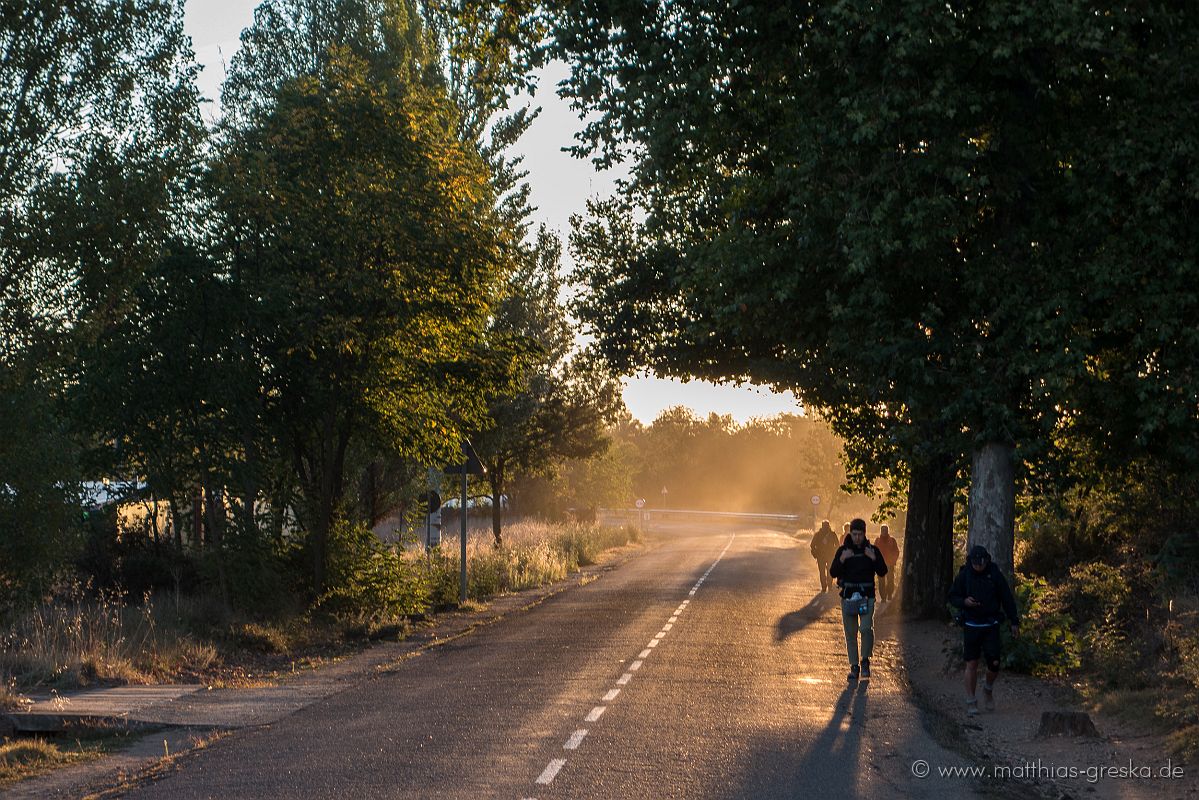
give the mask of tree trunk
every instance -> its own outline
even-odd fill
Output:
[[[179,556],[183,555],[182,521],[180,517],[179,504],[175,496],[172,494],[169,500],[170,515],[171,527],[176,551]]]
[[[988,550],[993,561],[1011,583],[1013,576],[1014,546],[1014,499],[1015,487],[1014,464],[1014,445],[998,442],[988,442],[973,452],[969,507],[969,529],[967,551],[975,545],[982,545]]]
[[[326,581],[329,536],[336,516],[341,507],[344,491],[345,457],[349,442],[351,422],[348,416],[338,424],[330,419],[326,425],[327,436],[321,446],[321,459],[316,468],[320,472],[315,476],[318,483],[318,495],[315,499],[317,518],[313,531],[314,584],[315,596],[319,596],[324,592]]]
[[[205,520],[211,552],[216,561],[218,588],[224,608],[228,611],[232,609],[229,586],[225,566],[226,555],[223,551],[224,530],[226,521],[222,489],[213,486],[210,478],[206,478],[203,489],[205,502]]]
[[[204,544],[203,525],[203,495],[200,487],[194,490],[192,501],[192,517],[194,544],[197,552],[202,552]]]
[[[256,460],[251,442],[247,441],[245,445],[247,454],[247,462],[245,466],[245,476],[242,482],[242,496],[240,512],[240,526],[245,536],[251,536],[257,539],[258,531],[258,526],[256,514],[256,503],[259,495],[258,474]]]
[[[495,548],[503,547],[502,534],[502,516],[503,512],[500,501],[503,493],[505,478],[505,465],[501,462],[496,462],[488,472],[488,480],[491,491],[492,507],[492,526]]]
[[[947,599],[953,576],[953,459],[944,457],[930,464],[913,468],[910,477],[903,549],[903,578],[901,605],[904,615],[911,618],[938,618],[944,616]]]

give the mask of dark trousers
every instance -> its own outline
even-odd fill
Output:
[[[882,600],[887,601],[891,600],[894,587],[892,575],[888,571],[888,574],[878,577],[878,582],[879,594]]]
[[[823,560],[817,559],[818,570],[821,584],[821,592],[828,591],[834,586],[833,580],[829,573],[831,563],[831,559]]]

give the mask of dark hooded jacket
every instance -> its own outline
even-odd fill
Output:
[[[828,562],[837,548],[836,536],[831,527],[825,524],[813,535],[810,547],[811,555],[819,562]]]
[[[841,592],[842,597],[852,594],[854,590],[861,592],[866,597],[874,597],[874,576],[887,574],[887,566],[881,553],[863,537],[863,544],[859,547],[854,546],[851,536],[847,535],[843,543],[834,554],[829,571],[831,576],[837,579],[838,585],[842,587]],[[842,553],[847,550],[852,553],[851,557],[842,563],[841,558]],[[875,556],[873,560],[865,554],[867,548],[873,549]]]
[[[966,563],[959,571],[950,590],[948,602],[961,611],[961,623],[980,625],[996,625],[1005,618],[1013,625],[1019,625],[1016,603],[1008,583],[999,568],[993,563],[987,550],[979,544],[972,548]],[[974,570],[971,562],[978,557],[986,559],[986,567],[981,573]],[[968,597],[972,597],[981,604],[974,607],[967,607],[964,600]]]

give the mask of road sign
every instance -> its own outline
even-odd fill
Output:
[[[811,498],[812,505],[817,506],[821,503],[821,499],[819,495],[813,495]]]
[[[485,474],[486,470],[470,442],[464,439],[460,445],[463,458],[462,462],[445,467],[443,472],[448,475],[478,475]]]
[[[638,498],[635,502],[635,507],[639,509],[644,508],[645,504],[645,500],[642,498]]]

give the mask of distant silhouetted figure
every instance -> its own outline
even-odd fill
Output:
[[[829,572],[832,560],[838,545],[838,541],[835,533],[832,529],[829,520],[825,519],[822,523],[820,529],[814,533],[810,547],[810,551],[818,566],[822,592],[830,591],[833,587],[833,580]]]
[[[978,666],[980,654],[986,659],[986,674],[983,686],[985,708],[989,711],[994,710],[993,687],[999,671],[1001,651],[1000,623],[1006,618],[1010,624],[1012,636],[1018,635],[1019,620],[1014,596],[1003,574],[994,564],[987,550],[982,545],[975,545],[970,551],[967,563],[961,568],[951,588],[948,599],[954,607],[961,610],[961,622],[963,626],[963,649],[965,665],[964,683],[968,716],[978,715],[978,705],[975,696]]]
[[[842,617],[850,666],[849,681],[870,677],[870,660],[873,648],[873,617],[875,605],[875,575],[886,575],[887,566],[880,552],[866,540],[866,522],[860,518],[850,522],[850,534],[835,553],[830,571],[841,587]],[[861,636],[861,660],[859,666],[858,632]]]
[[[879,594],[884,602],[890,602],[894,595],[895,590],[897,573],[894,569],[899,557],[899,546],[897,540],[889,535],[889,525],[882,525],[879,536],[874,543],[881,554],[889,568],[888,572],[880,577],[878,583]]]

